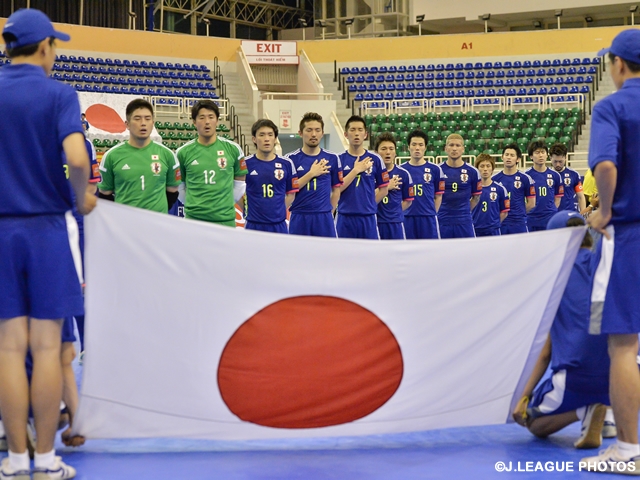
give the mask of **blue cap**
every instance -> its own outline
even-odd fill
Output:
[[[629,29],[621,32],[615,37],[610,47],[602,49],[598,52],[598,56],[602,56],[610,52],[611,53],[629,62],[640,64],[640,29]]]
[[[567,227],[568,221],[572,218],[579,218],[584,226],[586,223],[582,215],[575,211],[563,210],[553,215],[547,224],[547,230],[562,228]]]
[[[56,31],[47,15],[40,11],[35,9],[19,9],[8,18],[3,29],[3,35],[10,34],[17,38],[13,41],[7,42],[6,48],[11,49],[40,43],[41,41],[51,37],[64,41],[68,41],[71,37],[64,33]]]

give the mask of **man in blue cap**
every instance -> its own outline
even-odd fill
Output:
[[[0,70],[0,171],[0,333],[0,411],[6,430],[9,454],[0,466],[0,479],[27,480],[31,478],[30,460],[27,451],[26,427],[30,403],[34,415],[37,439],[33,480],[72,479],[76,472],[55,456],[54,443],[62,392],[61,343],[62,318],[83,314],[79,246],[70,239],[77,235],[77,226],[71,213],[72,205],[70,185],[74,189],[78,211],[84,215],[94,208],[97,199],[87,190],[89,164],[80,117],[80,108],[76,93],[72,88],[49,78],[56,56],[55,40],[69,40],[69,36],[55,30],[47,16],[38,10],[20,9],[8,18],[2,33],[11,63]],[[33,355],[33,376],[29,387],[25,366],[27,348]]]
[[[591,470],[600,469],[596,465],[607,464],[609,472],[640,475],[640,446],[638,442],[638,412],[640,408],[640,375],[636,361],[640,325],[640,199],[637,194],[637,186],[640,179],[640,162],[637,155],[640,149],[640,46],[640,29],[629,29],[621,32],[614,39],[610,48],[602,50],[599,55],[608,54],[611,76],[618,91],[598,102],[593,109],[589,164],[594,174],[600,198],[600,208],[589,217],[589,224],[604,235],[597,252],[599,259],[593,279],[590,333],[608,335],[610,362],[610,396],[617,427],[617,442],[599,455],[583,459]]]

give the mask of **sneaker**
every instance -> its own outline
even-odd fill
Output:
[[[6,436],[2,436],[1,438],[0,436],[0,451],[8,451],[8,445],[7,441]]]
[[[590,471],[606,473],[615,473],[619,474],[640,476],[640,455],[627,459],[620,457],[617,450],[617,444],[613,444],[606,449],[599,452],[599,456],[587,457],[580,460],[580,469]]]
[[[614,418],[611,407],[607,407],[607,414],[605,418],[602,434],[603,438],[615,438],[617,435],[617,430]]]
[[[606,413],[606,407],[602,404],[593,404],[588,406],[585,416],[582,422],[581,435],[574,443],[575,448],[582,449],[598,448],[602,443],[602,430]]]
[[[29,470],[14,471],[9,464],[9,459],[5,457],[0,465],[0,480],[29,480],[31,479]]]
[[[56,456],[53,466],[47,469],[34,469],[33,474],[33,480],[62,480],[71,479],[76,476],[76,470],[72,467],[63,463],[60,456]]]

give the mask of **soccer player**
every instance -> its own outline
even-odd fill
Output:
[[[88,193],[89,164],[80,117],[80,108],[76,93],[72,88],[49,78],[56,58],[56,40],[69,40],[69,35],[55,31],[47,16],[35,9],[19,9],[7,19],[2,34],[11,63],[3,67],[0,76],[0,164],[0,345],[0,410],[6,431],[9,453],[0,466],[0,479],[29,480],[31,474],[27,443],[26,428],[30,404],[33,411],[37,436],[34,479],[67,479],[75,477],[75,470],[55,456],[54,443],[62,394],[61,333],[63,318],[83,313],[81,275],[74,263],[74,253],[79,258],[78,246],[70,243],[70,233],[78,229],[70,212],[72,205],[69,181],[76,196],[76,205],[81,214],[88,214],[96,205],[96,197]],[[29,387],[25,365],[27,348],[33,355],[33,378]],[[66,157],[69,179],[65,177],[63,151]]]
[[[276,155],[275,149],[278,132],[278,128],[271,120],[261,119],[254,123],[252,127],[252,139],[257,149],[257,153],[245,159],[248,172],[246,179],[246,220],[245,229],[288,234],[288,229],[286,221],[287,209],[293,202],[298,188],[298,180],[293,162],[289,159]]]
[[[476,168],[465,163],[462,158],[464,151],[464,140],[459,134],[452,134],[447,138],[445,148],[448,158],[441,168],[445,178],[445,188],[440,209],[438,211],[438,218],[440,225],[441,238],[456,238],[475,237],[471,212],[478,202],[482,189],[479,172]]]
[[[580,212],[586,208],[586,202],[580,175],[577,171],[571,169],[566,167],[567,153],[567,149],[565,145],[561,143],[554,143],[549,150],[549,154],[552,166],[560,175],[564,184],[564,195],[561,200],[558,210],[570,210]]]
[[[301,118],[299,134],[302,138],[303,144],[302,148],[286,155],[293,163],[296,169],[299,190],[290,209],[289,233],[294,234],[337,238],[333,214],[337,206],[340,196],[340,189],[343,179],[343,171],[338,155],[323,149],[319,145],[324,133],[324,122],[322,116],[313,112],[308,112]]]
[[[492,175],[495,168],[495,160],[489,154],[480,154],[477,158],[475,164],[480,173],[482,185],[482,192],[480,196],[479,201],[472,213],[474,228],[476,236],[496,236],[501,235],[500,228],[501,223],[507,218],[510,208],[510,201],[508,197],[508,193],[504,187],[498,183],[492,180]]]
[[[406,238],[403,222],[403,211],[409,207],[414,198],[414,190],[411,175],[402,167],[395,165],[396,151],[396,142],[392,133],[383,133],[376,138],[375,150],[382,157],[389,176],[388,194],[378,203],[377,214],[377,222],[380,238],[384,240],[400,240]]]
[[[239,145],[215,134],[219,118],[219,106],[211,100],[199,100],[192,106],[191,117],[197,131],[197,138],[180,147],[176,152],[186,191],[184,211],[185,218],[210,222],[235,228],[235,203],[244,195],[246,170],[243,151]]]
[[[389,179],[387,170],[381,158],[376,154],[365,149],[364,142],[367,138],[366,124],[363,118],[353,115],[347,121],[345,127],[345,136],[349,144],[348,150],[341,154],[340,158],[344,174],[339,203],[336,225],[338,237],[345,238],[379,239],[376,220],[377,204],[387,195]]]
[[[554,170],[547,168],[546,163],[548,156],[548,149],[544,141],[539,140],[530,143],[528,150],[529,155],[533,161],[533,167],[529,168],[526,172],[533,180],[535,184],[536,196],[536,203],[534,208],[529,211],[528,216],[528,227],[530,231],[536,231],[545,230],[549,220],[558,210],[560,202],[564,195],[564,187],[560,175]]]
[[[121,143],[107,151],[103,157],[100,167],[102,179],[98,186],[99,197],[119,203],[163,213],[167,213],[178,197],[178,187],[181,182],[181,175],[179,162],[171,150],[159,143],[154,142],[150,139],[154,123],[154,112],[150,103],[142,99],[135,99],[126,106],[126,124],[130,134],[128,141]]]
[[[440,207],[445,186],[444,176],[440,166],[426,161],[423,157],[427,147],[427,135],[419,129],[410,133],[407,140],[410,150],[410,160],[402,166],[409,172],[414,183],[414,200],[404,212],[404,226],[407,239],[440,239],[440,234],[437,216],[437,212]]]
[[[504,166],[503,171],[493,176],[493,180],[501,184],[506,188],[510,202],[510,209],[509,214],[501,225],[501,233],[502,235],[528,232],[527,223],[527,214],[531,209],[535,207],[536,197],[534,182],[530,176],[518,170],[517,166],[519,161],[522,157],[522,153],[517,144],[508,144],[503,149],[502,158]]]
[[[618,441],[599,455],[581,460],[589,463],[591,469],[597,462],[604,462],[611,473],[640,473],[640,446],[638,442],[638,413],[640,406],[640,375],[636,361],[640,328],[640,231],[640,203],[637,193],[637,186],[640,179],[640,163],[636,160],[640,147],[640,30],[630,29],[618,33],[608,50],[609,70],[617,91],[595,104],[592,119],[592,132],[589,153],[589,165],[593,172],[598,190],[600,207],[587,219],[590,225],[604,235],[598,250],[598,263],[592,285],[590,333],[607,335],[610,360],[610,395],[617,427]],[[626,472],[621,471],[620,464],[607,462],[623,462]]]
[[[522,398],[514,410],[513,416],[517,423],[526,427],[536,436],[545,437],[578,420],[582,421],[581,436],[574,444],[577,449],[598,448],[602,441],[602,432],[609,399],[609,383],[608,378],[609,364],[606,337],[588,335],[592,267],[591,236],[586,232],[545,344],[524,389]],[[564,210],[555,214],[548,223],[547,229],[580,226],[585,224],[584,219],[576,212]],[[538,385],[550,363],[553,375]]]

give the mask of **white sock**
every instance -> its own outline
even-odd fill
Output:
[[[34,456],[34,464],[36,469],[47,469],[53,467],[55,459],[55,450],[50,450],[52,451],[46,453],[40,454],[36,452]]]
[[[584,406],[577,409],[576,410],[576,414],[579,420],[582,421],[583,421],[586,414],[587,407],[584,407]]]
[[[605,422],[608,422],[615,423],[615,421],[612,409],[609,406],[606,411],[605,420]]]
[[[11,468],[15,471],[30,471],[30,462],[28,450],[21,454],[16,453],[9,450],[8,452],[9,464]]]
[[[629,459],[636,456],[640,455],[640,444],[633,444],[617,440],[617,451],[622,458]]]

